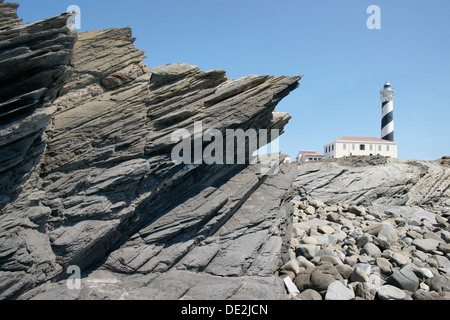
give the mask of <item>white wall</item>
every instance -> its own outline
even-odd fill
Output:
[[[384,143],[372,142],[335,142],[329,144],[324,147],[324,151],[327,158],[339,158],[352,155],[356,156],[361,155],[379,155],[386,156],[394,158],[397,158],[397,144]],[[334,150],[329,151],[325,151],[325,149],[328,150],[328,147],[334,145]],[[360,145],[365,145],[365,150],[360,150]],[[381,146],[381,150],[379,149]],[[389,148],[389,150],[386,149]]]

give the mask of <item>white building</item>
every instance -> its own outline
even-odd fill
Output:
[[[300,151],[297,157],[297,162],[298,162],[317,161],[325,158],[325,155],[323,154],[319,154],[315,151]]]
[[[339,158],[347,156],[370,155],[380,155],[393,158],[397,158],[397,143],[392,141],[377,138],[363,137],[348,137],[344,136],[324,146],[324,153],[327,158]]]

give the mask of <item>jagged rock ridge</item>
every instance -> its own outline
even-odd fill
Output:
[[[245,165],[183,165],[173,163],[170,152],[177,142],[171,140],[172,133],[180,127],[192,131],[194,122],[202,121],[204,132],[209,129],[282,129],[291,116],[273,111],[279,101],[298,86],[299,77],[250,76],[239,79],[229,79],[223,70],[202,71],[197,67],[179,63],[147,69],[143,61],[144,53],[134,47],[130,28],[87,32],[76,35],[65,26],[69,13],[35,23],[10,27],[0,33],[0,48],[5,48],[3,55],[24,68],[36,55],[48,58],[39,60],[41,69],[47,72],[33,77],[35,86],[23,86],[16,80],[29,70],[11,69],[0,77],[1,82],[9,81],[8,93],[17,93],[19,84],[27,96],[33,91],[31,107],[16,108],[0,132],[3,137],[14,137],[0,147],[2,152],[12,146],[27,156],[29,148],[20,137],[26,127],[31,127],[41,143],[33,151],[33,166],[12,162],[1,184],[3,206],[0,217],[0,297],[5,298],[40,298],[86,298],[105,297],[95,285],[72,291],[65,286],[64,280],[68,266],[78,265],[84,273],[86,283],[100,283],[99,274],[115,279],[107,298],[195,298],[205,297],[223,299],[232,297],[279,298],[283,295],[282,281],[275,274],[287,251],[284,238],[290,225],[284,199],[294,176],[292,169],[282,167],[279,176],[261,176],[261,167]],[[202,290],[199,283],[227,287],[224,291]],[[167,281],[178,284],[164,294]],[[31,35],[15,41],[25,29]],[[9,103],[10,96],[3,96],[2,102]]]

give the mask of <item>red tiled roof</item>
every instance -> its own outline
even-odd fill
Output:
[[[299,151],[302,153],[306,156],[324,157],[326,156],[323,154],[319,154],[315,151]]]

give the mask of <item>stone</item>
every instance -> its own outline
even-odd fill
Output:
[[[337,270],[330,264],[325,263],[315,268],[311,275],[311,288],[319,292],[327,290],[328,286],[335,280],[342,281],[343,279]]]
[[[448,243],[439,243],[438,248],[438,250],[444,253],[445,254],[449,254],[450,252],[450,244]]]
[[[446,230],[445,230],[441,232],[441,236],[442,238],[447,244],[450,243],[450,232]]]
[[[327,291],[325,295],[325,300],[351,300],[355,298],[355,295],[352,289],[347,287],[340,281],[336,280],[329,284]]]
[[[304,236],[306,234],[305,230],[299,229],[301,228],[294,227],[292,231],[292,237],[295,238],[300,238]]]
[[[374,242],[373,241],[373,237],[369,234],[364,234],[364,235],[360,237],[356,240],[356,244],[358,248],[361,248],[368,243]]]
[[[305,210],[304,208],[305,213],[308,215],[314,215],[316,213],[316,209],[312,206],[307,206]]]
[[[317,228],[318,226],[322,226],[327,225],[327,221],[315,218],[313,218],[313,219],[299,223],[294,224],[293,227],[296,228],[303,230],[306,232],[310,232],[308,231],[312,228]]]
[[[369,277],[367,276],[365,272],[358,267],[356,267],[353,271],[350,277],[350,281],[353,282],[367,282],[369,281]]]
[[[420,250],[426,252],[430,252],[437,249],[440,243],[440,242],[434,239],[416,239],[411,243],[415,246]]]
[[[386,250],[384,251],[383,252],[383,256],[388,258],[390,262],[396,265],[397,266],[401,267],[405,265],[411,261],[402,253],[400,252],[394,252],[390,250]]]
[[[365,300],[374,300],[376,296],[377,292],[377,288],[372,284],[367,282],[358,282],[355,287],[354,290],[355,296],[361,298]]]
[[[316,256],[317,248],[318,248],[316,245],[312,244],[301,244],[295,249],[296,251],[297,256],[302,256],[309,260],[315,257]]]
[[[429,258],[428,255],[429,254],[423,253],[425,252],[419,250],[416,250],[413,252],[413,256],[419,259],[424,262]]]
[[[387,284],[388,285],[384,285],[377,289],[377,297],[381,300],[405,300],[407,296],[405,292],[402,290],[394,286]]]
[[[336,280],[343,281],[343,279],[334,266],[330,263],[325,262],[320,265],[316,267],[309,267],[304,271],[299,273],[299,275],[293,280],[298,289],[302,292],[308,289],[312,289],[319,292],[325,292],[328,287],[330,283]]]
[[[332,212],[327,215],[327,220],[331,221],[332,222],[337,222],[335,223],[339,222],[340,215],[336,212]]]
[[[436,275],[432,278],[430,280],[430,287],[433,291],[442,292],[450,292],[450,280],[447,276],[438,274],[439,275]]]
[[[377,236],[380,231],[382,230],[383,226],[383,224],[379,223],[377,224],[372,224],[362,229],[363,232],[373,236]]]
[[[353,256],[348,256],[344,259],[344,263],[350,266],[354,266],[358,261],[358,256],[356,255],[351,255]]]
[[[424,290],[420,289],[415,292],[412,295],[413,300],[439,300],[440,296],[438,292],[428,292]]]
[[[342,264],[342,262],[338,257],[334,256],[320,256],[320,262],[328,262],[334,265],[335,266]]]
[[[311,262],[307,260],[304,256],[300,256],[296,258],[296,259],[301,267],[305,268],[314,267],[316,266]]]
[[[295,250],[296,247],[300,244],[298,240],[295,238],[291,238],[291,243],[290,248]]]
[[[294,273],[296,275],[298,275],[300,271],[300,267],[299,262],[295,259],[293,259],[291,260],[281,267],[281,270],[284,271],[290,271]]]
[[[391,263],[386,259],[385,258],[379,257],[380,258],[376,258],[376,263],[382,273],[386,275],[391,275],[393,271]]]
[[[328,247],[322,247],[322,249],[321,249],[317,252],[317,256],[331,256],[335,257],[337,256],[335,252],[332,248]]]
[[[412,245],[412,243],[413,239],[409,237],[403,237],[401,240],[407,245]]]
[[[423,239],[423,235],[420,233],[416,231],[412,230],[411,230],[407,232],[407,235],[413,239]]]
[[[304,237],[306,238],[302,238],[300,241],[301,244],[308,244],[317,245],[319,243],[317,239],[313,237]]]
[[[300,295],[298,295],[298,298],[300,298],[303,300],[323,300],[321,295],[317,291],[310,289],[308,289],[300,293]]]
[[[321,226],[317,227],[317,229],[320,233],[328,235],[331,235],[336,232],[335,231],[332,227],[328,226]]]
[[[391,244],[387,241],[383,239],[376,237],[375,237],[373,241],[373,243],[379,247],[380,249],[385,250],[389,250],[391,248]]]
[[[357,215],[358,216],[364,216],[366,215],[366,211],[364,207],[352,205],[348,207],[348,211]]]
[[[381,257],[382,253],[381,251],[375,244],[371,243],[366,243],[362,249],[360,253],[362,254],[366,254],[371,257],[376,258],[377,258]]]
[[[353,268],[347,264],[337,264],[339,265],[335,265],[335,267],[338,271],[341,276],[345,279],[349,279],[351,275],[353,272]]]
[[[403,290],[407,290],[413,292],[415,292],[419,287],[420,282],[413,269],[412,269],[407,265],[403,267],[398,271],[396,271],[387,279],[387,283],[395,286]]]
[[[358,263],[353,266],[353,269],[357,268],[357,267],[362,271],[368,276],[372,273],[373,266],[371,264],[367,263]]]
[[[325,203],[319,200],[316,199],[314,200],[309,201],[309,204],[313,206],[314,208],[319,209],[317,208],[322,208],[326,207]]]
[[[426,232],[423,236],[424,239],[433,239],[439,242],[443,242],[443,240],[440,236],[433,232],[429,231],[430,232]]]
[[[377,237],[383,240],[385,240],[392,243],[398,241],[398,236],[396,230],[396,228],[390,224],[386,223],[384,223],[382,228],[381,229],[378,233]]]

